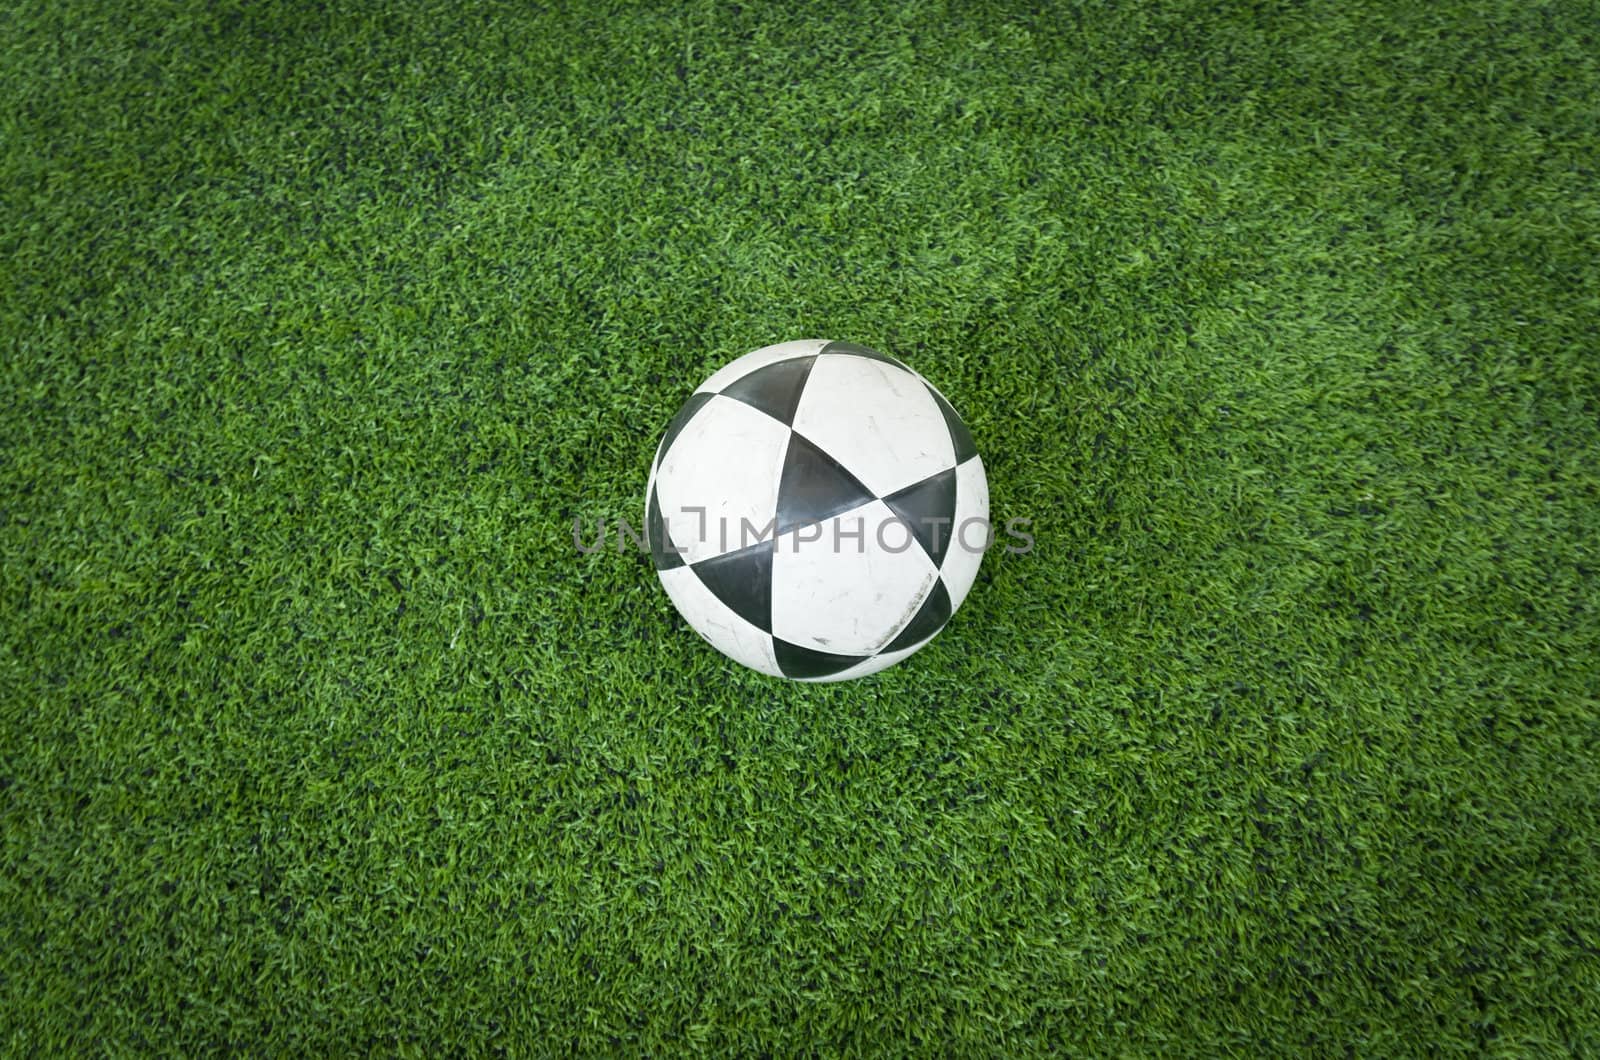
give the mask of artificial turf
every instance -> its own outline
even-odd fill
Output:
[[[590,1052],[1402,1054],[1600,1052],[1600,45],[1593,3],[982,5],[6,2],[0,79],[0,1049],[17,1054]],[[748,348],[808,335],[860,341],[905,359],[953,398],[984,452],[997,520],[1032,519],[1031,554],[992,553],[967,604],[930,648],[881,676],[837,687],[779,683],[725,663],[682,624],[637,551],[577,552],[573,519],[639,522],[647,466],[661,428],[701,377]]]

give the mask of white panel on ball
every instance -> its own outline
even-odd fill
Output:
[[[734,612],[708,590],[689,567],[678,567],[659,572],[661,582],[679,612],[689,624],[717,650],[742,664],[773,676],[782,676],[773,654],[771,638]]]
[[[800,532],[779,536],[772,559],[772,634],[799,646],[840,655],[870,655],[889,642],[918,611],[937,575],[931,560],[884,502],[875,500],[814,527],[804,535],[817,539],[800,542]]]
[[[794,429],[826,451],[879,496],[885,496],[955,465],[954,446],[938,405],[919,376],[888,363],[847,354],[830,354],[820,357],[813,368],[794,420]]]
[[[771,418],[739,401],[715,396],[695,414],[663,456],[655,477],[662,512],[671,538],[688,564],[738,549],[742,526],[747,523],[758,530],[767,526],[775,515],[778,486],[791,432]]]

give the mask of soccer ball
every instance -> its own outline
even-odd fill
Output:
[[[914,370],[875,350],[845,342],[802,340],[767,346],[737,359],[704,381],[672,419],[656,452],[647,487],[646,536],[661,583],[684,619],[720,652],[763,673],[806,681],[844,680],[877,672],[911,655],[940,631],[968,594],[990,540],[986,475],[970,434],[947,400]]]

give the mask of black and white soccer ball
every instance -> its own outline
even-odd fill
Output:
[[[660,580],[678,610],[693,628],[722,653],[763,673],[809,681],[843,680],[877,672],[913,654],[941,630],[971,589],[990,538],[986,474],[968,429],[943,395],[909,367],[875,350],[845,342],[802,340],[767,346],[740,357],[704,381],[672,419],[657,450],[647,489],[646,533]]]

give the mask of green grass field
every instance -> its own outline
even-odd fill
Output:
[[[500,4],[9,3],[0,76],[0,1050],[14,1055],[595,1053],[1540,1055],[1600,1052],[1600,22],[1593,3],[1024,5]],[[840,687],[781,683],[727,665],[684,626],[637,552],[577,553],[573,518],[639,521],[651,452],[672,411],[707,373],[751,347],[811,335],[863,342],[903,358],[953,398],[984,451],[997,519],[1033,519],[1033,554],[991,554],[967,604],[933,646],[881,676]]]

